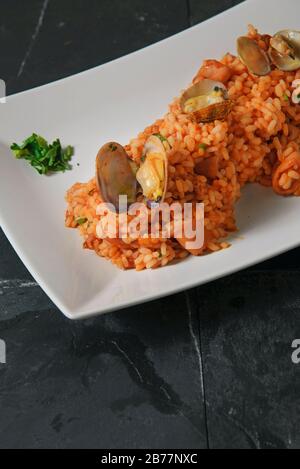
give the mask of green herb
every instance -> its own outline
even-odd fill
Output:
[[[117,146],[113,144],[110,144],[109,147],[112,152],[116,151],[117,150]]]
[[[297,100],[298,98],[300,101],[300,92],[297,96]]]
[[[155,133],[157,134],[152,134],[157,137],[162,141],[160,142],[163,142],[167,141],[167,139],[159,133]]]
[[[141,157],[141,162],[144,163],[146,158],[146,156],[144,153]]]
[[[214,88],[215,93],[216,92],[223,90],[219,87],[217,86],[216,86]]]
[[[203,143],[200,143],[199,145],[199,149],[201,149],[205,151],[207,148],[208,147],[207,144]]]
[[[51,145],[42,137],[34,133],[20,145],[13,143],[10,148],[14,153],[17,159],[26,159],[35,170],[40,174],[46,174],[50,172],[57,172],[71,169],[71,165],[69,163],[74,152],[73,147],[68,146],[63,150],[59,139],[56,139]]]
[[[284,94],[283,97],[286,102],[290,101],[289,100],[289,98],[287,94]]]
[[[87,222],[88,219],[85,217],[79,217],[75,219],[77,225],[82,225]]]

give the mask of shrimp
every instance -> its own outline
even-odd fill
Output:
[[[225,84],[229,81],[233,74],[233,71],[227,66],[218,61],[214,60],[205,60],[202,66],[193,80],[193,83],[197,83],[199,81],[203,79],[209,79],[221,82]]]

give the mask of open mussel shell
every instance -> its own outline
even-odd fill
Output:
[[[183,113],[192,115],[190,116],[199,123],[211,122],[217,119],[222,120],[226,118],[232,107],[232,101],[228,99],[228,93],[226,88],[223,83],[207,79],[205,79],[198,82],[185,91],[182,95],[180,101],[180,106]]]
[[[271,68],[270,61],[266,52],[260,48],[256,41],[246,36],[240,36],[237,41],[237,49],[239,57],[242,62],[248,69],[252,73],[258,76],[265,76],[271,72]]]
[[[126,195],[128,204],[134,203],[136,200],[137,186],[134,164],[129,158],[123,146],[115,142],[108,142],[99,151],[96,158],[96,181],[102,201],[113,205],[118,213],[119,212],[127,209],[127,206],[123,207],[119,207],[119,196]]]
[[[168,165],[167,152],[170,148],[168,142],[160,135],[151,135],[145,143],[141,164],[136,174],[136,178],[148,206],[150,206],[154,203],[158,203],[164,200],[167,188],[168,178]]]
[[[277,68],[283,71],[294,71],[300,68],[300,32],[293,30],[283,30],[275,34],[271,42],[271,46],[269,50],[269,55],[272,62]]]

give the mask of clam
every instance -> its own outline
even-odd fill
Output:
[[[99,151],[96,158],[96,181],[101,198],[105,202],[113,205],[118,213],[128,208],[119,205],[119,196],[127,196],[127,206],[137,201],[138,196],[142,194],[147,204],[157,203],[163,201],[166,193],[168,176],[168,167],[167,152],[170,148],[168,142],[160,134],[156,134],[149,137],[145,144],[141,163],[139,167],[130,159],[123,146],[115,142],[106,143]]]
[[[278,69],[285,71],[292,71],[296,70],[300,68],[300,32],[292,30],[284,30],[275,34],[271,40],[270,43],[269,55],[272,62]]]
[[[116,210],[120,212],[119,201],[119,196],[126,195],[127,197],[128,204],[135,202],[137,190],[137,183],[135,175],[135,169],[134,164],[129,158],[124,148],[119,144],[115,142],[108,142],[99,151],[96,158],[96,181],[102,201],[108,203],[113,204]]]
[[[182,94],[180,101],[180,106],[183,113],[191,115],[193,119],[199,122],[210,122],[217,119],[222,120],[226,118],[230,111],[233,103],[229,99],[227,90],[223,83],[208,79],[203,79],[192,86]]]
[[[277,34],[270,39],[270,47],[277,51],[277,52],[283,56],[288,56],[292,58],[293,59],[295,59],[295,55],[294,50],[287,42],[284,37],[280,34]]]
[[[168,162],[166,153],[170,148],[167,140],[158,134],[159,135],[153,135],[149,137],[145,144],[142,158],[142,162],[136,174],[136,178],[139,184],[147,204],[156,203],[163,201],[166,193],[168,178]]]
[[[250,72],[256,75],[261,76],[267,75],[271,72],[271,68],[270,61],[267,54],[264,50],[260,48],[256,41],[246,36],[240,36],[237,41],[237,48],[238,54],[240,59]]]

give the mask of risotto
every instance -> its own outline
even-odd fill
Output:
[[[300,70],[284,71],[271,66],[269,73],[260,76],[250,72],[244,61],[228,53],[220,62],[212,60],[205,61],[193,81],[193,86],[205,79],[217,80],[225,85],[228,92],[228,99],[232,104],[227,115],[205,122],[198,122],[181,109],[180,96],[172,102],[166,115],[148,127],[124,147],[130,159],[140,165],[145,143],[151,135],[158,134],[168,141],[168,178],[164,202],[169,203],[204,203],[204,243],[201,249],[191,252],[186,249],[184,239],[131,237],[99,239],[96,230],[101,216],[96,213],[97,206],[102,201],[95,178],[85,183],[75,183],[67,193],[66,227],[78,229],[84,241],[84,248],[93,250],[100,256],[110,260],[119,268],[140,270],[164,266],[175,259],[182,259],[191,254],[200,255],[228,248],[229,244],[226,240],[229,234],[237,230],[235,218],[235,204],[241,194],[241,190],[246,183],[259,183],[270,188],[278,194],[283,196],[300,195],[300,107],[292,98],[296,80],[300,79]],[[270,36],[261,36],[251,25],[247,36],[258,45],[262,51],[269,47]]]

